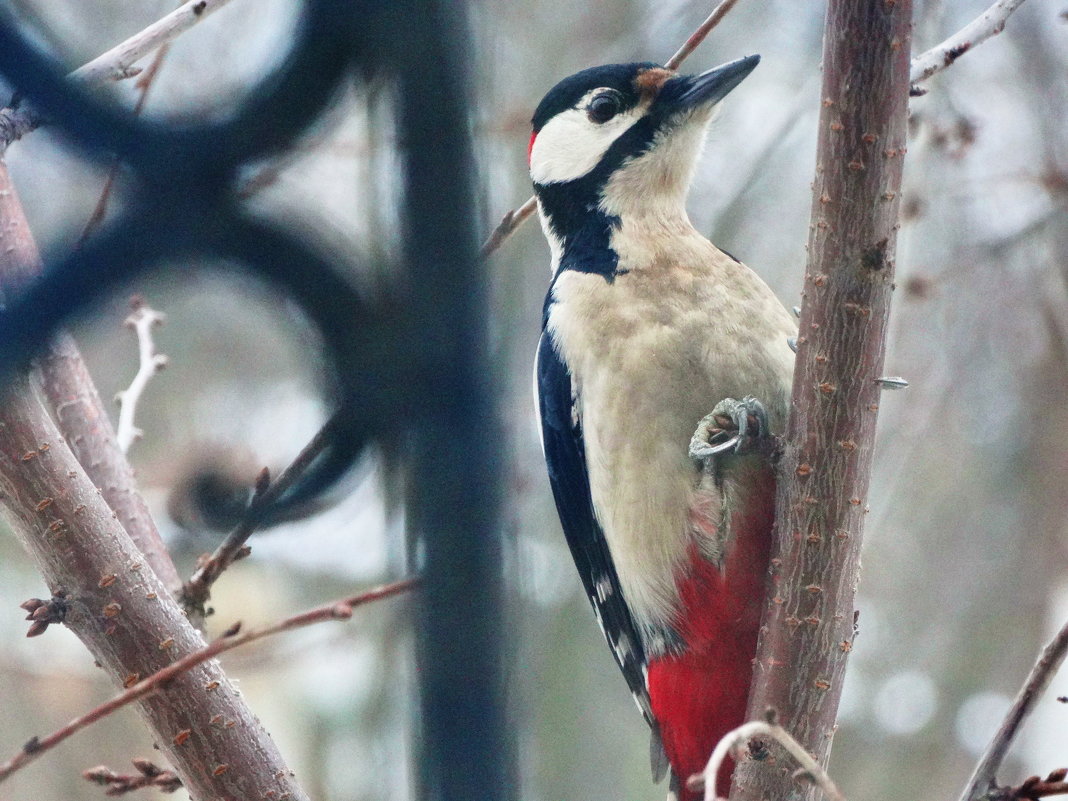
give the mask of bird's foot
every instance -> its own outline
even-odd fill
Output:
[[[719,402],[710,414],[700,421],[690,443],[689,454],[695,461],[704,462],[717,455],[729,452],[742,453],[749,442],[766,437],[770,434],[770,427],[767,413],[763,405],[755,397],[747,396],[739,400],[727,398]]]

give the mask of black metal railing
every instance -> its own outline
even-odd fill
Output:
[[[44,117],[93,158],[120,157],[135,177],[136,189],[121,216],[78,250],[46,257],[46,271],[0,314],[0,376],[23,364],[65,320],[145,271],[203,256],[223,259],[270,282],[300,305],[322,334],[333,376],[341,425],[329,451],[286,504],[322,490],[350,466],[368,441],[384,435],[401,441],[413,469],[409,502],[412,537],[418,537],[423,585],[418,623],[422,710],[417,793],[427,801],[505,799],[515,796],[511,743],[502,700],[502,595],[498,511],[501,457],[487,342],[485,276],[476,256],[465,62],[468,44],[462,3],[398,0],[388,3],[305,0],[301,23],[284,60],[224,121],[173,123],[140,119],[63,78],[61,65],[30,42],[9,12],[0,9],[0,72]],[[236,180],[242,167],[289,147],[323,112],[344,85],[374,73],[396,82],[398,131],[403,150],[403,264],[389,266],[397,280],[388,310],[364,295],[309,243],[277,222],[254,215],[241,203]]]

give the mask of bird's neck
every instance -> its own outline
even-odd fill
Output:
[[[673,195],[660,195],[652,191],[645,196],[626,201],[618,197],[607,196],[601,191],[580,192],[574,185],[549,184],[535,186],[541,223],[552,253],[552,270],[554,274],[564,269],[600,274],[610,281],[618,274],[619,249],[626,246],[627,235],[647,231],[662,235],[667,232],[689,232],[693,230],[682,199]]]

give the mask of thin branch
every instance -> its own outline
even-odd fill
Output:
[[[71,73],[69,77],[90,84],[95,84],[126,79],[141,72],[132,66],[143,57],[170,42],[232,0],[189,0],[177,9]]]
[[[111,195],[121,167],[120,157],[115,157],[110,168],[97,202],[79,237],[76,247],[80,248],[102,222],[106,215]],[[133,112],[134,117],[140,116],[146,104],[149,93],[170,49],[170,43],[166,43],[158,50],[149,66],[137,80],[135,87],[139,93]]]
[[[1068,795],[1068,782],[1064,781],[1068,773],[1068,768],[1060,768],[1050,773],[1044,781],[1039,775],[1031,776],[1018,786],[1009,789],[1003,801],[1037,801],[1042,798],[1058,795]]]
[[[133,66],[135,62],[171,41],[232,0],[189,0],[185,4],[123,42],[70,73],[67,77],[92,85],[129,78],[140,74],[141,70]],[[0,150],[41,126],[44,121],[34,109],[25,106],[19,109],[7,108],[0,110]]]
[[[537,207],[536,198],[532,196],[520,206],[506,213],[480,249],[480,257],[486,258],[498,249],[535,211]]]
[[[152,335],[152,329],[162,324],[166,315],[151,308],[141,296],[135,296],[130,300],[133,310],[124,322],[125,326],[133,329],[137,337],[139,349],[139,368],[129,387],[117,395],[116,399],[120,405],[120,412],[116,432],[117,441],[121,451],[127,453],[132,443],[141,437],[143,432],[135,426],[135,416],[138,403],[151,378],[167,365],[169,359],[164,355],[157,353]]]
[[[137,774],[120,774],[103,765],[83,771],[82,777],[89,781],[107,788],[104,793],[108,796],[119,796],[148,787],[153,787],[163,793],[173,793],[184,785],[181,780],[173,771],[161,768],[149,760],[136,757],[132,762],[137,769]]]
[[[484,259],[496,252],[501,246],[536,210],[536,198],[532,195],[520,206],[507,212],[482,245],[480,255]],[[707,18],[690,36],[678,51],[666,62],[665,67],[675,71],[731,9],[738,0],[722,0]]]
[[[681,64],[703,41],[711,31],[734,6],[738,0],[722,0],[705,20],[693,33],[679,49],[664,65],[667,69],[676,70]]]
[[[197,569],[189,581],[184,584],[180,600],[190,614],[204,614],[204,605],[210,596],[210,588],[227,567],[239,558],[247,540],[261,523],[263,511],[271,506],[301,478],[310,466],[323,452],[333,439],[339,420],[335,414],[319,431],[277,479],[271,482],[265,470],[261,475],[263,483],[258,483],[254,496],[244,517],[210,556]]]
[[[715,801],[716,778],[727,756],[744,746],[754,737],[769,737],[775,740],[797,761],[801,768],[798,778],[807,778],[822,790],[829,801],[845,801],[844,796],[829,775],[787,731],[777,724],[763,721],[751,721],[742,725],[725,735],[716,745],[703,773],[689,778],[687,782],[689,789],[699,791],[703,788],[704,801]]]
[[[193,652],[129,687],[123,692],[43,738],[34,737],[24,745],[21,751],[0,766],[0,782],[74,734],[109,715],[120,708],[142,698],[159,689],[191,669],[227,651],[279,633],[330,620],[346,620],[350,618],[355,607],[414,590],[418,583],[418,578],[407,578],[310,609],[263,628],[240,633],[240,623],[233,625],[217,639],[203,648]],[[174,737],[181,738],[184,733],[178,732]]]
[[[1043,651],[1018,694],[997,733],[984,753],[960,798],[960,801],[977,801],[994,786],[997,772],[1020,728],[1068,654],[1068,623],[1065,624]]]
[[[1024,0],[998,0],[978,17],[957,32],[934,47],[912,59],[910,69],[910,83],[915,84],[921,82],[949,66],[964,53],[992,37],[1002,32],[1008,18],[1017,8],[1023,4]],[[923,90],[914,90],[914,94],[922,94]]]

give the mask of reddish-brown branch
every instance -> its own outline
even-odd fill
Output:
[[[97,202],[79,237],[76,247],[80,248],[102,222],[106,216],[111,195],[121,167],[121,161],[117,156],[113,161]],[[135,87],[139,93],[133,112],[133,116],[140,116],[146,104],[148,95],[170,49],[170,42],[163,44],[155,54],[151,63],[138,78]]]
[[[155,573],[171,590],[180,585],[180,578],[136,485],[132,469],[117,445],[114,431],[92,379],[73,339],[67,333],[59,333],[41,359],[41,385],[64,438],[93,483],[97,487]],[[5,163],[0,159],[0,224],[4,225],[6,248],[0,261],[0,284],[7,295],[13,296],[40,274],[42,267],[36,244],[29,229],[19,197]]]
[[[133,470],[117,443],[116,434],[75,341],[68,333],[61,332],[50,345],[41,359],[41,385],[63,437],[93,484],[101,490],[103,497],[151,568],[169,590],[174,591],[180,586],[180,577],[137,486]],[[5,187],[13,193],[9,184]]]
[[[816,175],[791,408],[780,467],[770,586],[762,624],[748,714],[756,720],[769,708],[777,711],[781,725],[824,765],[834,731],[846,660],[853,638],[854,600],[880,390],[876,380],[882,373],[886,328],[893,278],[898,202],[906,135],[911,15],[910,0],[830,0],[826,22]],[[797,791],[794,778],[785,769],[745,760],[735,773],[734,799],[788,798]]]
[[[1042,798],[1059,795],[1068,795],[1068,782],[1064,781],[1068,773],[1068,768],[1060,768],[1050,773],[1043,781],[1039,775],[1031,776],[1015,788],[1010,788],[1007,793],[1001,801],[1036,801]]]
[[[481,257],[486,258],[494,253],[525,221],[531,217],[537,208],[535,197],[531,196],[520,206],[507,212],[483,244],[480,250]],[[665,65],[668,69],[677,69],[681,64],[708,35],[737,2],[737,0],[722,0]]]
[[[43,738],[33,737],[20,752],[0,766],[0,782],[44,753],[79,731],[111,714],[118,709],[164,688],[193,669],[227,651],[279,633],[330,620],[348,620],[354,608],[410,591],[418,585],[418,578],[408,578],[384,585],[307,610],[266,627],[241,633],[240,624],[236,624],[210,644],[185,656],[130,686],[123,692]],[[193,734],[192,730],[182,729],[173,733],[178,745],[184,746]]]
[[[801,768],[794,773],[795,779],[803,776],[814,785],[821,789],[827,801],[846,801],[843,795],[831,777],[795,739],[775,721],[775,714],[769,713],[766,721],[750,721],[727,733],[716,746],[703,772],[687,779],[687,786],[690,790],[703,793],[704,801],[715,801],[715,778],[728,755],[732,755],[736,761],[745,757],[745,745],[754,738],[769,738],[779,743]]]
[[[980,760],[960,797],[960,801],[977,801],[994,786],[997,772],[1003,761],[1023,722],[1033,710],[1038,700],[1063,662],[1068,651],[1068,623],[1065,624],[1043,651],[1020,690],[1004,720]]]
[[[687,57],[700,45],[711,31],[734,6],[738,0],[722,0],[679,49],[664,65],[667,69],[676,70]]]
[[[311,465],[331,443],[339,421],[336,416],[328,420],[280,476],[271,483],[268,472],[264,471],[260,474],[262,482],[255,489],[255,494],[244,517],[210,556],[200,564],[190,580],[183,585],[180,601],[191,615],[203,616],[212,585],[229,565],[239,558],[247,540],[260,524],[263,511],[272,505],[297,483]]]
[[[24,375],[3,386],[0,409],[0,514],[38,567],[53,596],[70,601],[63,621],[82,641],[116,685],[130,685],[204,646],[199,636],[104,498],[108,485],[98,490]],[[307,797],[288,770],[276,746],[217,665],[206,662],[139,701],[139,710],[159,746],[194,798],[248,798],[250,788],[298,800]],[[36,247],[17,196],[0,161],[0,224],[8,246],[0,251],[0,285],[6,297],[12,297],[40,270]],[[94,437],[72,442],[88,465],[105,462],[122,474],[130,467],[116,447],[105,416],[84,423]],[[215,717],[235,723],[231,728],[214,727],[205,723]],[[195,734],[185,742],[174,742],[175,733],[187,729]],[[83,390],[98,401],[86,375]],[[89,439],[103,450],[89,450]],[[33,751],[37,744],[31,740],[26,750]],[[70,403],[86,400],[77,395]]]

